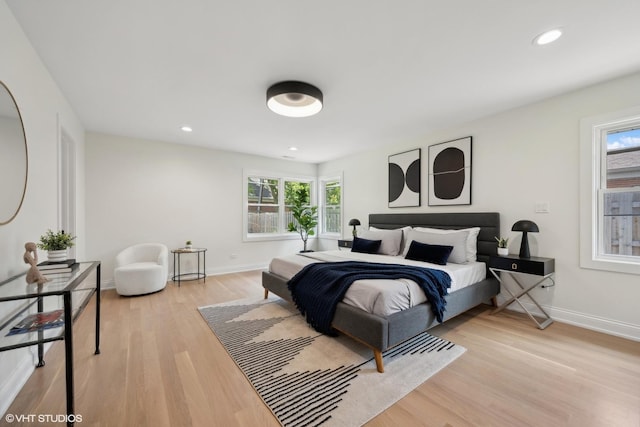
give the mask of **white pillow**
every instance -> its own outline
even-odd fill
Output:
[[[361,231],[358,236],[365,239],[374,240],[381,240],[381,245],[377,253],[387,255],[396,256],[401,253],[402,231],[401,229],[392,229],[388,230],[384,229],[377,229],[375,230],[371,229],[369,230]]]
[[[406,257],[410,244],[414,240],[422,243],[439,245],[452,246],[453,249],[449,257],[448,262],[459,264],[467,263],[466,248],[466,243],[469,232],[467,231],[461,231],[454,233],[435,233],[424,231],[420,231],[416,229],[413,229],[409,232],[408,239],[409,244],[406,245],[403,255]]]
[[[468,235],[466,245],[466,256],[467,262],[473,262],[477,261],[477,238],[480,231],[480,227],[476,227],[463,229],[442,229],[419,227],[414,228],[420,231],[425,231],[442,234],[453,233],[461,231],[467,231]]]
[[[405,248],[408,247],[408,246],[410,242],[407,241],[408,236],[408,232],[413,228],[409,226],[404,227],[397,229],[402,231],[402,239],[398,253],[398,255],[403,253],[405,252]],[[369,230],[377,231],[382,230],[384,231],[389,229],[381,229],[371,226],[370,225]]]

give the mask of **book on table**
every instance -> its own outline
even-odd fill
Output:
[[[46,275],[62,273],[71,272],[78,267],[78,263],[75,262],[75,259],[71,259],[61,262],[54,262],[46,261],[48,262],[38,264],[38,268],[42,274]]]
[[[41,273],[45,276],[52,275],[56,275],[62,273],[70,273],[77,269],[79,265],[77,262],[76,264],[74,264],[70,267],[61,268],[57,269],[52,269],[41,271]]]
[[[64,313],[63,309],[53,310],[53,311],[31,314],[27,316],[10,329],[7,336],[12,335],[26,333],[58,327],[64,325]]]
[[[37,264],[38,269],[41,271],[54,269],[58,269],[69,268],[76,263],[76,259],[68,259],[61,261],[45,261]]]

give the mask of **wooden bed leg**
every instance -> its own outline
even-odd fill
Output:
[[[498,307],[498,304],[497,297],[495,296],[491,298],[491,302],[494,307]]]
[[[382,353],[380,350],[374,349],[373,349],[377,370],[380,373],[384,373],[384,369]]]
[[[264,299],[267,299],[268,297],[269,292],[268,289],[265,288],[264,291]]]

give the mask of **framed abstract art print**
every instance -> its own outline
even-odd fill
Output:
[[[428,160],[429,164],[428,177],[429,186],[428,191],[428,206],[471,205],[471,196],[472,136],[464,138],[428,146]]]
[[[421,205],[420,182],[420,169],[421,149],[415,149],[410,151],[389,156],[388,161],[388,207],[417,207]]]

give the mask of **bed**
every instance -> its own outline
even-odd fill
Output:
[[[450,292],[446,297],[446,309],[443,315],[443,321],[450,319],[480,304],[491,302],[500,291],[499,283],[488,271],[488,261],[490,256],[496,253],[497,243],[495,236],[500,236],[500,224],[499,213],[421,213],[369,214],[369,228],[381,230],[395,230],[405,227],[452,230],[479,228],[476,240],[476,259],[484,264],[485,271],[481,280]],[[364,344],[373,350],[378,372],[384,372],[382,352],[399,344],[439,324],[429,303],[424,302],[387,315],[375,314],[341,301],[337,306],[331,325],[336,330]],[[277,274],[270,270],[262,273],[262,284],[265,290],[265,299],[271,292],[292,303],[292,297],[287,285],[289,279],[286,274]]]

